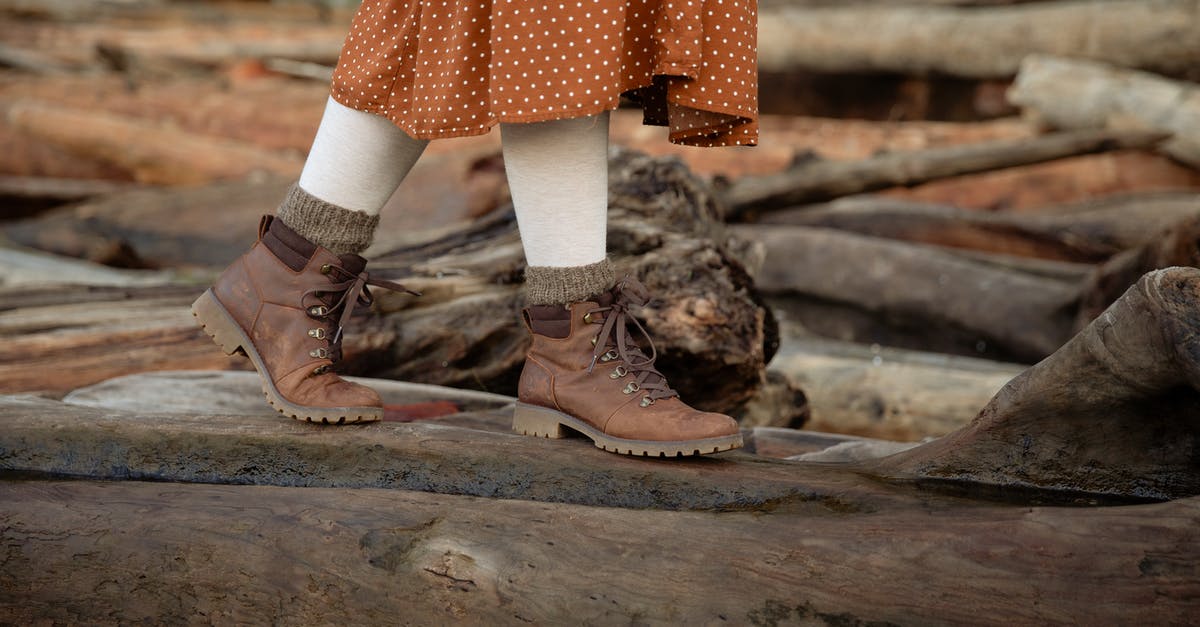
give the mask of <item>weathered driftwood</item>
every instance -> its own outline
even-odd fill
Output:
[[[1058,133],[1027,140],[985,142],[977,144],[882,155],[855,162],[806,161],[786,172],[769,176],[740,178],[724,190],[723,198],[733,215],[772,210],[895,186],[911,185],[941,178],[1053,160],[1076,155],[1119,149],[1154,145],[1167,136],[1161,133],[1142,131],[1102,131],[1090,130]]]
[[[934,248],[821,228],[774,225],[735,225],[730,232],[742,238],[760,243],[767,249],[763,266],[755,272],[755,287],[771,295],[772,304],[780,308],[782,317],[798,322],[818,335],[831,338],[1024,362],[1035,362],[1061,346],[1071,335],[1080,290],[1076,282],[1023,273]]]
[[[1034,213],[989,213],[881,197],[857,197],[841,199],[825,205],[802,207],[766,214],[762,223],[832,228],[878,237],[1012,255],[1090,263],[1099,262],[1126,250],[1139,247],[1168,228],[1187,219],[1200,216],[1200,193],[1175,192],[1109,198],[1091,201],[1074,206],[1050,208]],[[1146,271],[1154,268],[1146,268],[1132,277],[1130,283]]]
[[[1195,499],[1148,505],[1094,508],[987,505],[956,507],[944,500],[875,503],[872,510],[815,506],[796,512],[664,512],[489,499],[388,490],[0,480],[0,539],[7,548],[5,567],[0,573],[0,621],[22,624],[54,621],[96,624],[191,621],[281,623],[543,624],[902,624],[1189,623],[1197,613],[1200,506]]]
[[[1022,61],[1020,71],[1009,93],[1009,99],[1040,123],[1063,129],[1138,127],[1170,133],[1172,137],[1162,143],[1161,150],[1195,167],[1200,167],[1200,86],[1194,83],[1172,80],[1146,73],[1079,59],[1068,59],[1042,55],[1032,55]],[[1199,51],[1193,58],[1193,65],[1200,57]],[[1200,29],[1195,39],[1200,40]]]
[[[804,392],[809,413],[803,427],[820,432],[832,432],[898,441],[917,441],[927,437],[945,435],[969,423],[988,400],[1006,383],[1023,370],[1024,366],[960,357],[834,342],[812,338],[788,337],[771,363],[769,373],[781,373],[794,380]]]
[[[19,130],[88,158],[110,163],[128,171],[138,182],[156,184],[196,184],[216,179],[239,178],[258,171],[288,176],[298,175],[303,163],[301,159],[229,140],[201,136],[147,123],[134,118],[74,109],[52,107],[30,102],[19,102],[5,107],[8,122]]]
[[[802,69],[824,72],[892,72],[904,74],[945,74],[975,78],[1002,78],[1014,75],[1023,57],[1036,52],[1097,59],[1126,67],[1135,67],[1172,75],[1195,76],[1197,60],[1200,56],[1200,5],[1194,0],[1120,0],[1109,2],[1066,1],[1024,4],[1012,7],[976,8],[873,6],[842,6],[827,8],[783,7],[764,11],[759,20],[759,64],[766,72]]]
[[[1154,497],[1176,497],[1200,493],[1200,473],[1196,473],[1200,438],[1195,419],[1200,407],[1200,269],[1176,267],[1150,272],[1091,324],[1056,353],[1008,383],[969,426],[932,443],[878,462],[873,469],[886,475],[928,481],[1069,490],[1087,486],[1088,490]]]

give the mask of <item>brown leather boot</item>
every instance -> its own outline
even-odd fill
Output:
[[[228,355],[239,351],[249,357],[262,377],[265,397],[277,410],[299,420],[339,424],[381,420],[383,413],[381,398],[370,388],[344,380],[330,370],[341,357],[341,330],[357,304],[370,305],[371,299],[367,284],[407,292],[399,284],[371,279],[364,270],[366,260],[353,253],[339,256],[305,239],[273,216],[264,216],[260,224],[258,242],[221,274],[216,283],[193,304],[192,311],[205,330]]]
[[[662,457],[707,454],[738,448],[743,444],[736,420],[721,414],[698,411],[684,403],[654,366],[656,354],[645,330],[627,308],[647,302],[645,287],[627,278],[621,284],[593,300],[562,306],[533,306],[524,310],[524,319],[533,339],[519,383],[519,401],[514,413],[514,430],[522,434],[551,438],[564,437],[566,427],[590,437],[598,448],[622,454]],[[650,355],[639,348],[626,325],[631,324],[645,336]]]

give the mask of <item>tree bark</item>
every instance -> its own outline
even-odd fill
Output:
[[[1046,125],[1066,129],[1138,127],[1168,133],[1172,136],[1160,146],[1165,153],[1200,169],[1200,87],[1193,83],[1172,80],[1146,73],[1079,59],[1068,59],[1034,54],[1023,61],[1016,80],[1008,93],[1011,102],[1021,107],[1033,118]]]
[[[882,155],[855,162],[808,161],[784,173],[761,177],[742,177],[724,190],[723,199],[734,216],[757,211],[762,212],[896,186],[904,186],[971,173],[1042,162],[1082,154],[1153,145],[1167,136],[1156,132],[1132,131],[1093,131],[1057,133],[1029,140],[987,142],[970,145]]]
[[[1022,59],[1033,52],[1089,58],[1120,65],[1195,79],[1200,51],[1200,5],[1195,0],[1119,1],[1101,2],[1072,1],[1035,3],[1010,7],[981,8],[850,6],[823,8],[789,7],[763,11],[759,24],[759,65],[763,71],[807,70],[825,72],[889,72],[920,75],[937,73],[972,78],[1001,78],[1014,76]]]

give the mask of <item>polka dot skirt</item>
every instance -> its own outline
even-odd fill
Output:
[[[642,106],[645,124],[668,126],[671,142],[696,146],[752,145],[757,143],[757,0],[380,0],[364,0],[346,39],[333,80],[332,96],[348,107],[385,116],[414,137],[428,139],[484,134],[498,122],[532,122],[590,115],[616,108],[622,94]]]

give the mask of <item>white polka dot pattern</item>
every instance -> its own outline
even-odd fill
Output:
[[[641,104],[646,124],[668,126],[671,142],[696,146],[752,145],[757,143],[757,0],[387,0],[364,0],[346,39],[333,80],[332,96],[343,105],[387,117],[415,138],[430,139],[483,134],[499,122],[532,122],[589,115],[616,108],[622,94]]]

